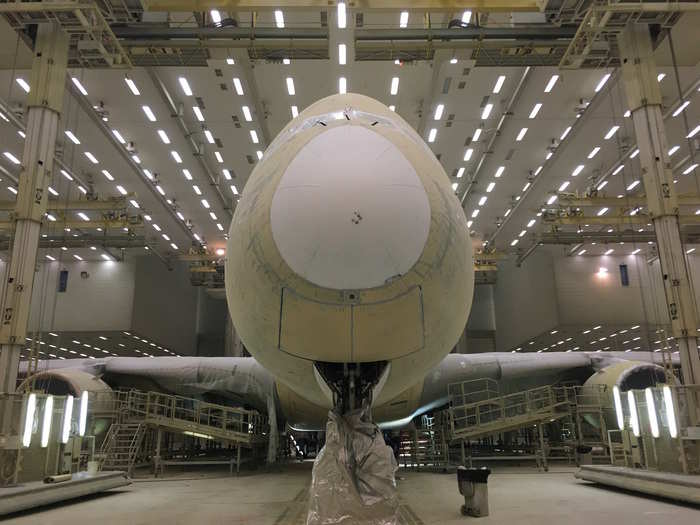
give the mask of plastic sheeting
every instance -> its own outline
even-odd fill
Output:
[[[398,467],[391,448],[385,444],[381,431],[370,419],[368,409],[358,409],[342,416],[334,411],[330,411],[326,429],[326,442],[314,463],[306,525],[360,525],[396,525],[398,521],[398,497],[395,480],[395,473]]]

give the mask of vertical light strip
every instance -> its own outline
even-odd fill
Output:
[[[70,435],[74,399],[72,395],[68,395],[66,398],[64,408],[61,436],[61,443],[67,443]]]
[[[627,393],[628,404],[630,415],[630,424],[632,428],[633,433],[635,437],[640,437],[640,428],[638,416],[636,407],[636,403],[633,390],[629,390]]]
[[[617,421],[618,429],[623,430],[624,428],[624,417],[621,400],[620,391],[616,384],[613,388],[613,393],[614,403]]]
[[[44,410],[42,422],[41,435],[41,439],[40,443],[42,448],[46,448],[49,440],[53,415],[53,396],[49,395],[45,400],[44,406]]]
[[[83,391],[81,395],[80,405],[79,420],[79,436],[84,437],[86,430],[87,415],[88,405],[88,391]]]
[[[31,443],[31,439],[36,408],[36,394],[32,393],[27,397],[27,405],[25,411],[25,418],[22,439],[22,445],[25,447],[29,447]]]
[[[648,387],[645,390],[645,396],[647,408],[647,412],[651,431],[653,437],[658,438],[660,434],[658,421],[652,389]]]

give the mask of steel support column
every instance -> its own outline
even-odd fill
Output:
[[[668,149],[661,107],[661,98],[649,26],[630,23],[618,37],[623,80],[637,140],[641,168],[649,212],[655,229],[666,300],[672,331],[680,352],[682,376],[685,384],[700,384],[700,355],[698,351],[697,328],[697,310],[690,284],[688,270],[680,233],[679,206],[667,153]],[[694,394],[693,399],[689,399],[691,423],[697,425],[700,418],[698,396]]]
[[[54,160],[55,145],[62,105],[68,55],[69,36],[56,24],[39,24],[36,40],[31,76],[31,90],[29,94],[26,133],[15,213],[16,224],[9,267],[3,289],[2,320],[0,327],[0,393],[11,393],[15,390],[20,352],[25,340],[35,274],[36,261],[42,219],[47,207],[47,188],[50,181]]]

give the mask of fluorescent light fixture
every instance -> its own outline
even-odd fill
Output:
[[[698,125],[685,137],[688,138],[693,138],[699,131],[700,133],[700,125]]]
[[[126,141],[119,131],[116,129],[112,129],[112,132],[116,139],[122,144],[126,144]]]
[[[695,164],[692,164],[682,172],[684,176],[685,175],[688,175],[698,167],[698,163],[693,163]]]
[[[505,167],[506,166],[499,166],[496,171],[494,175],[495,178],[500,178],[503,173],[504,173]]]
[[[583,255],[585,254],[587,250],[585,249],[583,249],[579,251],[578,254],[579,255]]]
[[[75,180],[73,178],[66,170],[62,169],[61,168],[61,173],[67,180],[71,181]]]
[[[638,248],[634,250],[631,253],[631,255],[635,255],[641,251],[642,250]]]
[[[526,227],[529,228],[533,226],[536,222],[536,219],[532,219],[527,223]]]
[[[468,220],[467,223],[467,227],[470,228],[472,227],[473,221],[474,220]]]
[[[394,105],[390,105],[388,106],[390,110],[390,111],[395,112],[396,110],[396,106]]]
[[[589,153],[587,158],[590,159],[594,158],[600,150],[601,148],[598,146],[597,146],[593,148],[590,153]]]
[[[298,107],[295,105],[294,105],[290,107],[291,115],[292,113],[292,118],[296,118],[297,117],[299,113],[298,111]]]
[[[480,210],[478,209],[474,209],[471,215],[472,218],[476,218],[478,215]]]
[[[202,195],[201,189],[196,185],[193,185],[192,187],[194,191],[197,195]]]
[[[249,131],[252,142],[255,144],[259,143],[259,141],[257,133],[255,130],[251,130]]]
[[[237,95],[242,96],[244,95],[242,84],[239,78],[235,77],[233,79],[234,88],[237,94]]]
[[[530,182],[526,182],[526,183],[523,187],[522,192],[523,192],[527,191],[531,184]]]
[[[89,221],[91,219],[83,212],[78,212],[77,214],[81,219],[85,221]]]
[[[490,182],[487,187],[486,190],[487,193],[490,193],[494,188],[496,183],[494,182]]]
[[[533,174],[536,176],[542,171],[543,167],[543,166],[540,165],[534,172]]]
[[[567,136],[571,130],[572,128],[572,126],[568,126],[564,131],[560,137],[560,140],[563,141]]]
[[[137,155],[132,155],[131,157],[133,161],[137,164],[140,164],[141,162],[140,157]]]
[[[213,221],[217,221],[218,220],[216,214],[214,212],[210,212],[209,214]]]
[[[666,74],[664,73],[659,73],[657,76],[657,81],[660,82],[665,78]]]
[[[650,427],[651,433],[654,438],[658,438],[660,434],[653,393],[650,387],[645,388],[645,398],[647,407],[647,411]]]
[[[178,78],[178,81],[184,94],[187,96],[192,96],[192,91],[188,82],[186,78],[182,76]]]
[[[474,151],[473,148],[467,148],[464,155],[463,160],[465,161],[469,161],[472,157]]]
[[[117,185],[116,188],[120,194],[125,195],[128,193],[123,186],[119,185]]]
[[[147,169],[143,169],[143,172],[146,177],[150,180],[154,180],[154,177],[151,172]]]
[[[149,106],[143,104],[142,109],[149,121],[154,122],[157,120],[153,112]]]
[[[205,131],[204,129],[204,134],[208,142],[208,143],[213,144],[215,143],[215,139],[214,139],[213,135],[210,130],[206,129]]]
[[[474,142],[478,141],[482,132],[482,128],[480,127],[474,131],[471,141]]]
[[[566,188],[570,185],[570,181],[566,181],[562,183],[558,189],[559,192],[562,192],[566,190]]]
[[[461,178],[463,176],[465,169],[464,167],[460,167],[457,172],[456,175],[457,178]]]
[[[131,198],[130,203],[134,208],[139,209],[140,207],[139,203],[136,200],[132,199]]]
[[[522,237],[528,232],[526,230],[522,230],[519,234],[519,235],[517,236]]]
[[[70,436],[71,425],[73,408],[74,399],[72,395],[67,395],[65,400],[64,407],[62,422],[61,439],[61,443],[66,444]]]
[[[638,180],[636,180],[627,186],[627,191],[631,191],[632,190],[638,185],[640,181]]]
[[[435,109],[434,116],[434,120],[439,121],[442,117],[444,110],[444,104],[438,104]]]
[[[613,253],[614,251],[614,249],[609,249],[604,252],[604,255],[609,255]]]
[[[595,89],[596,93],[600,91],[604,86],[609,79],[611,75],[610,73],[606,73],[602,78],[597,85]]]
[[[261,160],[263,156],[263,152],[259,150],[256,151],[256,155],[259,161],[260,160]]]
[[[552,76],[548,82],[544,90],[545,94],[551,92],[560,76],[555,74],[556,75],[552,75]]]
[[[17,165],[19,165],[21,161],[10,152],[4,152],[5,157],[13,163]]]
[[[156,184],[156,188],[159,193],[163,196],[165,196],[165,191],[160,184]]]
[[[186,180],[192,180],[193,177],[188,169],[183,169],[182,172]]]
[[[678,434],[678,429],[675,415],[675,411],[672,394],[671,390],[669,386],[663,386],[662,390],[663,394],[666,420],[671,438],[677,438]]]
[[[160,129],[156,131],[164,144],[170,144],[170,140],[168,136],[164,130]]]
[[[84,437],[86,430],[87,415],[88,407],[88,391],[83,391],[80,398],[79,417],[78,433],[80,437]]]
[[[160,232],[162,229],[158,224],[154,223],[153,222],[152,226],[156,231]]]
[[[408,21],[409,17],[409,13],[406,11],[404,11],[400,13],[400,20],[399,22],[400,28],[406,28],[407,26]]]
[[[574,177],[579,175],[584,168],[586,166],[582,165],[579,165],[573,170],[572,175]]]
[[[282,11],[280,10],[275,10],[274,13],[275,21],[277,29],[278,28],[283,28],[285,27],[284,20],[284,16]]]
[[[27,405],[25,411],[25,417],[22,438],[22,445],[25,447],[29,447],[31,443],[31,439],[36,409],[36,393],[30,393],[27,399]]]
[[[230,188],[232,192],[234,195],[238,195],[240,193],[235,185],[231,185]]]
[[[172,150],[171,153],[171,155],[175,162],[178,164],[182,163],[182,159],[178,152],[174,150]]]
[[[428,142],[431,143],[435,141],[437,130],[436,128],[431,128],[433,129],[430,129],[428,137]]]
[[[291,97],[295,95],[295,90],[294,81],[292,77],[287,77],[286,80],[286,85],[288,93]]]
[[[220,24],[221,22],[221,15],[219,11],[215,9],[214,9],[210,11],[210,16],[214,24]]]
[[[399,82],[399,77],[393,77],[391,81],[390,90],[390,94],[395,96],[398,92]]]
[[[690,103],[691,102],[686,100],[673,112],[672,116],[675,117],[679,115]]]
[[[669,149],[668,154],[669,157],[676,153],[680,147],[679,145],[676,145]]]
[[[84,260],[83,259],[82,257],[76,254],[73,254],[73,257],[80,261]]]
[[[513,246],[517,245],[519,241],[519,239],[513,239],[515,240],[511,241],[510,245]]]
[[[30,87],[28,83],[23,79],[21,78],[17,78],[16,81],[25,92],[28,93],[30,92]]]
[[[528,130],[528,128],[527,127],[523,127],[519,132],[516,138],[516,141],[522,141],[524,137]]]
[[[483,196],[479,199],[478,204],[479,206],[483,206],[486,202],[487,200],[487,196]]]
[[[347,91],[347,81],[345,77],[340,77],[339,80],[339,85],[338,92],[341,94],[345,94]]]
[[[220,152],[215,150],[214,155],[216,159],[219,163],[223,163],[224,161],[222,156]]]
[[[343,2],[339,2],[337,5],[337,24],[338,28],[342,29],[346,28],[347,24],[346,13],[346,4]]]
[[[224,230],[223,226],[219,223],[216,224],[217,228],[221,231],[225,231]]]
[[[612,173],[612,175],[616,175],[621,171],[624,169],[624,164],[620,164]]]
[[[502,75],[500,75],[497,79],[497,80],[493,88],[493,93],[496,94],[500,93],[501,90],[504,83],[506,79],[506,76]]]
[[[206,209],[209,209],[210,207],[210,205],[206,199],[202,199],[201,202],[202,206]]]
[[[346,44],[339,44],[338,47],[338,59],[339,65],[346,65],[347,55],[347,51]]]
[[[620,393],[619,387],[616,384],[613,388],[613,393],[614,405],[616,416],[618,428],[623,431],[624,427],[624,418]]]
[[[235,65],[235,60],[233,58],[227,57],[226,60],[227,65]]]
[[[80,92],[82,95],[87,96],[88,94],[87,90],[86,90],[77,77],[72,77],[71,79],[73,83]]]
[[[597,188],[598,191],[602,190],[608,183],[608,181],[607,180],[600,183]]]
[[[470,10],[465,10],[462,15],[461,20],[462,24],[469,24],[471,19],[472,13]]]
[[[488,119],[491,112],[493,108],[493,104],[491,103],[487,103],[484,107],[482,111],[481,119],[484,120]]]
[[[94,155],[90,152],[86,151],[85,153],[84,151],[85,156],[94,164],[98,164],[98,161]]]
[[[608,140],[612,138],[619,129],[619,126],[615,125],[610,128],[610,129],[606,134],[604,137],[605,140]]]
[[[557,195],[552,195],[548,198],[547,202],[547,205],[552,205],[557,199]]]
[[[19,194],[18,193],[18,190],[12,186],[8,186],[7,189],[12,193],[15,195]]]
[[[222,173],[224,176],[225,180],[231,180],[232,178],[232,176],[229,170],[227,169],[222,169]]]
[[[178,246],[174,243],[171,243],[170,245],[173,250],[178,250]]]
[[[630,158],[635,158],[639,153],[639,149],[637,148],[631,153]]]
[[[250,110],[248,106],[242,106],[242,110],[243,114],[245,120],[249,122],[252,121],[252,115]]]
[[[530,119],[534,119],[537,115],[542,106],[542,104],[540,103],[536,103],[530,113],[528,117]]]
[[[198,106],[193,106],[192,109],[194,114],[198,121],[202,122],[205,120],[203,114],[201,110]]]
[[[106,170],[102,170],[102,175],[104,175],[108,181],[113,181],[114,179],[114,177],[112,177],[112,174]]]
[[[126,75],[125,80],[125,81],[134,96],[140,96],[140,92],[138,88],[132,79],[127,76]]]
[[[65,130],[65,134],[74,144],[79,145],[80,143],[79,139],[74,135],[72,131],[68,130]]]
[[[608,210],[608,208],[607,207],[603,207],[597,212],[597,216],[601,216],[605,214]]]

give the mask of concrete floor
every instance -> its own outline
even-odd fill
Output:
[[[77,523],[122,524],[218,524],[295,525],[304,523],[311,463],[286,466],[275,473],[248,473],[234,478],[219,472],[171,474],[172,478],[165,480],[144,480],[100,496],[82,499],[70,504],[55,505],[36,512],[17,514],[3,522],[7,524],[73,525]],[[407,525],[464,523],[470,521],[483,525],[491,524],[556,525],[560,524],[637,525],[666,523],[696,525],[700,522],[700,509],[603,488],[573,479],[574,468],[555,468],[548,473],[538,472],[532,468],[497,468],[489,479],[490,517],[477,519],[462,517],[458,511],[463,500],[458,493],[455,475],[407,472],[399,472],[402,523]]]

